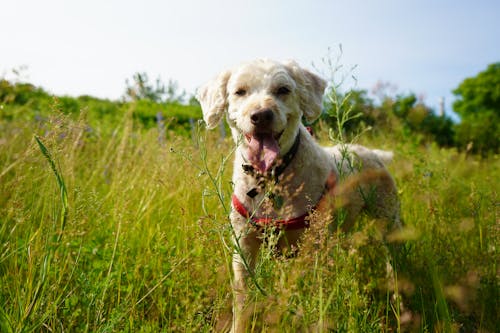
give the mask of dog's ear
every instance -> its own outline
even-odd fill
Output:
[[[226,89],[227,83],[231,75],[231,71],[224,71],[215,78],[198,89],[196,96],[197,99],[200,103],[202,108],[203,118],[209,129],[215,128],[221,120],[227,107],[227,93]]]
[[[289,70],[297,85],[297,92],[299,96],[301,108],[304,116],[309,123],[315,120],[321,115],[322,107],[323,95],[327,84],[325,80],[313,73],[300,67],[295,61],[290,61],[284,64]]]

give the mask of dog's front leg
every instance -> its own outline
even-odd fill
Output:
[[[237,219],[232,219],[234,233],[235,251],[233,255],[233,271],[234,275],[233,286],[233,319],[231,332],[236,333],[245,332],[246,327],[249,315],[245,310],[245,306],[247,293],[247,286],[246,281],[249,275],[253,273],[257,255],[261,242],[258,238],[257,232],[248,227],[247,222],[238,217]]]

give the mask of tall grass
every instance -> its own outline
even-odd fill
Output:
[[[0,203],[2,221],[0,230],[1,248],[0,266],[1,270],[2,330],[18,332],[44,330],[97,331],[148,328],[152,330],[211,326],[206,320],[225,303],[226,293],[211,288],[217,279],[229,280],[222,248],[213,244],[221,244],[213,230],[220,226],[205,223],[201,211],[202,191],[208,184],[195,167],[181,156],[171,152],[170,148],[196,156],[191,142],[170,137],[167,147],[158,146],[154,131],[144,132],[136,131],[131,117],[127,116],[118,128],[89,133],[83,119],[77,123],[59,115],[41,126],[11,122],[2,125],[4,142],[1,157],[2,170]],[[215,211],[216,200],[205,200],[206,211]],[[62,205],[60,189],[67,188],[67,204]],[[59,223],[63,207],[67,217],[63,230]],[[212,254],[203,250],[211,244]]]
[[[216,133],[200,131],[197,140],[169,135],[161,146],[156,129],[142,130],[128,111],[118,125],[89,128],[84,114],[74,121],[53,109],[53,116],[44,122],[4,121],[0,123],[0,302],[0,331],[5,332],[133,332],[210,331],[228,329],[231,316],[231,231],[228,221],[232,141],[219,139]],[[400,189],[405,230],[391,236],[402,248],[396,261],[397,280],[393,282],[402,294],[409,323],[403,320],[387,289],[386,268],[387,249],[377,242],[376,222],[365,216],[351,233],[329,236],[311,229],[297,257],[292,259],[277,258],[271,249],[264,249],[259,258],[250,290],[253,331],[314,331],[367,332],[397,330],[399,319],[402,330],[431,331],[496,331],[499,320],[498,187],[499,182],[498,157],[485,160],[433,146],[423,147],[396,131],[388,136],[364,135],[358,141],[369,146],[395,150],[395,161],[390,166]],[[328,134],[319,132],[320,139]]]

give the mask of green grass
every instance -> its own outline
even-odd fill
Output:
[[[142,129],[130,111],[115,125],[106,124],[89,131],[83,114],[78,121],[54,112],[47,120],[40,122],[13,119],[0,121],[0,305],[0,332],[132,332],[211,331],[227,328],[231,317],[231,231],[227,217],[229,204],[232,142],[218,139],[218,133],[201,130],[197,140],[168,132],[164,145],[159,145],[157,128]],[[401,329],[426,332],[469,331],[495,332],[500,318],[498,193],[500,181],[498,156],[482,159],[434,146],[420,147],[411,138],[396,134],[383,136],[365,134],[360,142],[369,146],[394,150],[396,158],[390,167],[399,187],[406,230],[392,237],[399,245],[394,265],[398,279],[392,283],[402,295],[405,308],[411,312],[413,323],[408,326],[386,288],[385,267],[388,250],[377,241],[376,222],[365,216],[351,233],[328,236],[323,232],[309,235],[297,258],[286,260],[274,257],[269,249],[263,251],[255,272],[255,283],[264,289],[264,294],[252,283],[250,289],[253,331],[300,331],[377,332]]]

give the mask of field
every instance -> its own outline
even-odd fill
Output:
[[[231,316],[231,232],[228,220],[232,140],[220,138],[219,131],[207,132],[202,126],[191,133],[179,133],[169,130],[158,140],[162,129],[154,126],[145,128],[132,116],[134,104],[118,121],[89,124],[84,112],[78,117],[68,116],[54,108],[44,119],[0,118],[0,305],[0,332],[205,332],[227,330]],[[482,158],[431,144],[422,146],[414,138],[395,133],[366,133],[358,141],[368,146],[393,150],[396,158],[389,167],[399,186],[405,229],[391,238],[398,250],[393,266],[396,278],[386,289],[385,266],[388,250],[379,243],[374,221],[365,216],[350,234],[334,234],[316,239],[316,246],[305,246],[295,259],[276,258],[268,248],[262,251],[250,290],[253,331],[371,332],[388,331],[446,332],[497,332],[500,319],[499,245],[500,229],[498,212],[500,175],[498,155]],[[326,130],[318,126],[319,139],[328,144]],[[404,310],[395,305],[394,294],[402,295]]]

